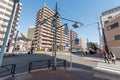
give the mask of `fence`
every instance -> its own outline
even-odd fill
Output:
[[[6,65],[0,66],[0,77],[9,76],[7,75],[12,75],[13,78],[15,73],[16,64],[8,64],[10,65]]]
[[[42,60],[38,61],[35,61],[29,62],[29,69],[28,71],[30,74],[31,70],[40,69],[46,68],[50,69],[48,68],[53,67],[53,60]],[[66,70],[66,62],[67,64],[66,60],[57,59],[57,67],[64,67]]]

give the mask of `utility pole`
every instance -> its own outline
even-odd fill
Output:
[[[106,38],[105,30],[104,30],[101,18],[100,16],[100,20],[102,28],[102,34],[104,43],[104,47],[107,53],[109,54],[109,51]]]
[[[0,67],[2,63],[2,60],[6,46],[6,45],[8,38],[9,33],[12,22],[15,10],[16,4],[20,1],[18,0],[13,0],[14,2],[13,8],[11,14],[9,22],[7,28],[4,39],[3,40],[3,44],[1,48],[0,55]]]
[[[16,36],[15,37],[15,41],[12,52],[12,55],[14,55],[15,49],[16,47],[16,43],[19,31],[17,30]]]
[[[58,7],[56,2],[56,4],[55,13],[53,19],[53,27],[55,28],[54,39],[54,43],[53,48],[54,46],[53,50],[54,56],[54,60],[53,69],[56,69],[57,65],[57,60],[56,56],[57,48],[57,31],[58,25],[57,27],[58,14]]]
[[[73,42],[72,37],[72,30],[70,30],[70,67],[72,70],[72,40]]]
[[[101,35],[100,28],[101,30],[99,22],[97,22],[99,35],[99,40],[100,50],[102,48],[101,39]]]
[[[83,25],[81,22],[76,21],[64,18],[60,17],[58,11],[58,6],[56,2],[55,12],[56,13],[52,16],[44,20],[40,21],[42,24],[46,23],[46,21],[52,17],[53,18],[52,23],[54,29],[53,33],[54,31],[53,36],[54,34],[53,39],[53,44],[52,48],[53,62],[53,69],[56,69],[57,65],[57,60],[56,56],[57,48],[57,29],[62,28],[60,27],[67,25],[65,24],[61,26],[58,26],[58,20],[59,18],[70,22],[74,22],[75,24],[73,26],[74,28],[78,28],[79,27],[78,24],[80,24],[80,26]],[[71,47],[71,49],[72,49],[72,48]],[[71,59],[72,59],[72,58],[71,57]],[[71,63],[72,63],[72,62],[71,61]]]

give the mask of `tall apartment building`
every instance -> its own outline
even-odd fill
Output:
[[[36,19],[35,32],[33,45],[36,51],[37,49],[41,50],[50,51],[52,50],[54,35],[54,28],[52,24],[53,16],[55,13],[55,12],[51,10],[51,9],[46,6],[45,6],[42,8],[37,12]],[[67,39],[68,35],[67,37],[64,33],[63,35],[64,29],[64,27],[60,27],[62,28],[57,29],[57,45],[59,45],[63,47],[65,46],[65,41],[69,41]],[[57,26],[61,26],[62,25],[60,19],[56,20],[58,21]],[[43,20],[46,19],[46,23],[45,23],[41,25],[40,22],[41,21]]]
[[[7,27],[9,22],[13,7],[13,0],[0,0],[0,50],[3,43],[3,40],[5,36],[5,31],[6,33]],[[15,42],[16,31],[17,29],[19,19],[21,11],[22,5],[21,3],[18,4],[17,2],[15,9],[14,16],[13,14],[12,24],[10,28],[9,35],[6,46],[7,46],[6,49],[7,52],[12,52],[13,46]]]
[[[110,10],[103,12],[101,18],[103,26],[105,30],[107,43],[109,50],[114,52],[117,56],[118,57],[120,58],[120,6],[115,8],[114,8]]]
[[[33,41],[34,37],[35,27],[29,27],[28,30],[27,37],[28,39],[32,39]]]

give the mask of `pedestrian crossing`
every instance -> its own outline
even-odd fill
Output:
[[[112,64],[110,64],[102,62],[98,62],[97,67],[96,65],[96,69],[107,71],[115,73],[120,74],[120,63]]]
[[[88,57],[84,57],[84,59],[92,61],[95,61],[104,62],[104,60],[100,58],[96,58]]]

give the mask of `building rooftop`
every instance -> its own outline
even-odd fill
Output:
[[[120,11],[120,6],[116,7],[112,9],[106,11],[102,13],[102,16],[104,16],[115,12]]]

